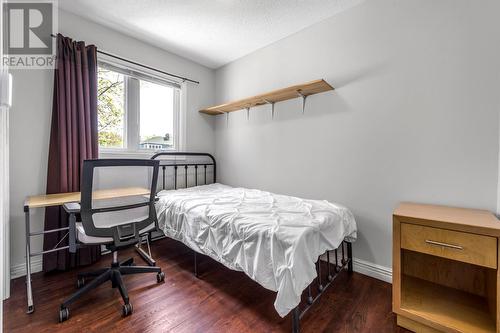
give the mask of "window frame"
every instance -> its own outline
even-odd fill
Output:
[[[186,85],[184,81],[176,80],[160,73],[103,55],[98,58],[97,67],[106,67],[110,70],[117,72],[124,75],[124,148],[106,147],[99,147],[99,156],[104,157],[131,157],[132,154],[140,157],[151,156],[159,152],[183,151],[185,144],[185,124],[186,114],[185,105]],[[173,137],[174,147],[166,149],[140,149],[140,80],[142,80],[174,88],[173,125]],[[132,90],[130,86],[135,86]]]

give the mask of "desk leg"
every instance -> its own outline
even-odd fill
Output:
[[[26,239],[26,277],[27,299],[27,313],[29,314],[34,312],[34,308],[32,292],[31,277],[31,262],[30,257],[31,259],[30,242],[30,216],[29,207],[25,206],[24,211],[25,211]]]
[[[76,241],[76,217],[75,213],[70,213],[69,218],[69,224],[68,228],[69,234],[69,245],[68,243],[70,253],[76,253],[77,248]]]

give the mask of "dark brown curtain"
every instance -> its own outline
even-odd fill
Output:
[[[57,66],[55,70],[53,104],[48,165],[48,172],[46,194],[80,191],[80,173],[83,160],[98,157],[97,121],[97,62],[96,47],[92,45],[86,46],[84,42],[77,42],[58,34],[57,39]],[[101,251],[97,245],[80,249],[74,256],[67,251],[58,251],[44,255],[43,262],[43,271],[63,270],[80,265],[90,264],[98,259]],[[48,207],[45,213],[45,229],[68,227],[68,217],[62,207]],[[44,235],[44,251],[55,247],[66,232],[58,232]],[[67,245],[67,236],[59,245]]]

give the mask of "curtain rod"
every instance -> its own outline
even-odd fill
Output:
[[[139,63],[119,56],[97,49],[97,52],[116,59],[136,65],[151,70],[173,77],[187,81],[197,84],[201,83],[200,82],[189,78],[184,77],[174,74],[157,69],[150,66]],[[51,37],[56,38],[57,38],[57,36],[51,33]]]

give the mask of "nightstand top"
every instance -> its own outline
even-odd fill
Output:
[[[411,203],[403,202],[395,209],[393,215],[407,222],[412,223],[456,230],[500,237],[500,221],[492,212],[485,210],[471,209],[445,206],[424,204]]]

